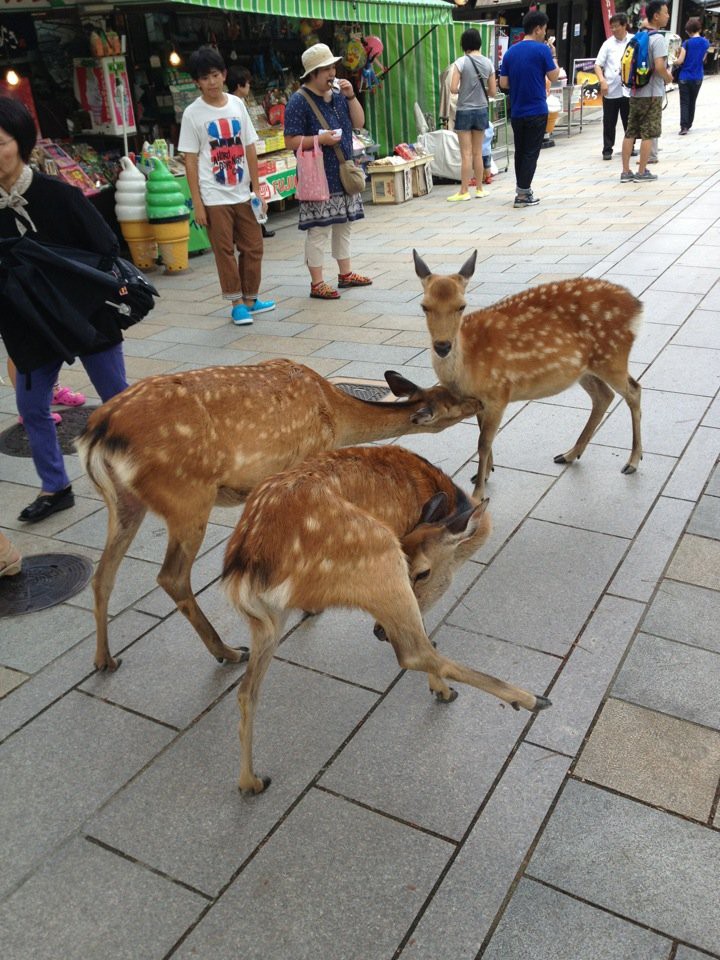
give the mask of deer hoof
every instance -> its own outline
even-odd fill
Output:
[[[99,664],[95,664],[96,668],[99,672],[113,672],[119,667],[122,662],[122,659],[118,657],[119,658],[111,658],[105,663]]]
[[[260,778],[254,776],[250,785],[246,787],[239,785],[239,790],[244,794],[250,796],[257,795],[265,791],[271,782],[271,778],[267,776]]]
[[[546,709],[552,706],[552,701],[545,697],[536,695],[535,699],[536,701],[533,713],[534,712],[538,712],[542,710]]]
[[[557,464],[566,464],[570,462],[565,458],[567,457],[563,454],[554,457],[553,462]]]
[[[447,698],[443,697],[439,691],[435,691],[435,695],[438,702],[445,704],[448,704],[454,701],[458,696],[458,691],[453,688],[449,688],[450,694]]]
[[[380,623],[376,623],[373,629],[373,633],[377,640],[381,642],[387,642],[388,638],[385,630]]]
[[[230,652],[230,654],[223,657],[216,657],[217,662],[221,664],[226,662],[229,663],[243,663],[249,659],[249,649],[246,647],[241,647],[237,648],[227,648]]]
[[[622,468],[621,473],[626,475],[630,475],[636,473],[636,467],[628,463]]]
[[[475,474],[470,478],[470,482],[474,484],[477,484],[479,475],[479,472]]]

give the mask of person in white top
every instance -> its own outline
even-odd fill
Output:
[[[597,55],[594,70],[599,79],[603,101],[603,147],[602,156],[604,160],[610,160],[613,152],[618,116],[620,116],[624,131],[627,126],[629,107],[629,92],[622,84],[620,74],[621,59],[627,44],[632,35],[628,31],[628,17],[624,12],[611,15],[610,22],[612,34],[602,45]]]
[[[202,95],[186,108],[183,114],[178,147],[185,157],[186,171],[197,225],[206,226],[214,255],[223,297],[232,302],[232,322],[236,325],[252,324],[254,316],[275,309],[274,301],[258,299],[263,251],[262,233],[251,207],[251,190],[260,198],[256,142],[258,137],[243,101],[225,92],[226,69],[222,57],[215,48],[205,47],[192,54],[187,66]]]

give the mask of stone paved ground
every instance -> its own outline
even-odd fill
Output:
[[[488,487],[496,531],[427,622],[443,651],[551,696],[555,706],[536,718],[512,711],[469,687],[449,709],[434,704],[420,675],[399,674],[389,648],[372,639],[367,616],[334,610],[289,631],[263,688],[256,743],[258,767],[274,776],[268,793],[252,800],[237,795],[236,689],[242,669],[217,665],[154,582],[165,543],[160,523],[148,520],[125,560],[111,606],[111,646],[125,657],[115,676],[94,676],[92,603],[89,589],[50,611],[0,622],[3,699],[0,705],[4,791],[2,887],[3,955],[9,959],[203,958],[369,960],[484,957],[488,960],[691,960],[720,955],[720,700],[720,400],[720,178],[716,134],[720,78],[712,77],[700,92],[697,127],[688,138],[677,138],[677,94],[671,94],[656,186],[619,184],[620,161],[602,162],[597,124],[542,154],[535,188],[543,203],[530,211],[511,209],[511,175],[499,176],[485,200],[449,207],[447,186],[401,207],[371,207],[354,237],[355,266],[376,278],[372,289],[348,291],[336,305],[310,301],[293,216],[272,218],[278,234],[267,245],[264,292],[278,299],[278,309],[248,329],[229,325],[209,256],[194,260],[187,276],[160,280],[163,297],[155,312],[131,332],[125,348],[131,377],[204,365],[291,355],[325,374],[377,378],[390,365],[425,384],[434,381],[410,250],[415,245],[436,270],[454,270],[477,247],[480,257],[469,300],[478,306],[545,280],[582,274],[624,282],[645,301],[645,323],[631,358],[643,387],[645,459],[635,477],[620,476],[631,432],[625,404],[616,404],[580,463],[564,469],[551,459],[577,432],[588,405],[581,390],[512,408],[495,446],[497,468]],[[1,456],[2,525],[27,553],[59,548],[97,559],[104,539],[105,511],[73,456],[67,459],[78,495],[76,508],[29,529],[14,520],[37,486],[30,461]],[[247,636],[218,589],[222,550],[238,512],[216,510],[193,578],[205,610],[230,643]],[[408,439],[411,446],[468,484],[477,428],[463,423],[439,436]],[[2,387],[0,429],[14,423],[14,398]],[[69,371],[64,382],[85,387],[83,372]]]

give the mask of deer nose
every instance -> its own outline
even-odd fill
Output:
[[[435,341],[433,344],[434,349],[438,356],[442,358],[446,357],[449,353],[451,349],[452,345],[450,341]]]

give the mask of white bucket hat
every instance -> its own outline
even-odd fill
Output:
[[[342,59],[341,57],[334,57],[329,47],[325,44],[321,43],[317,43],[307,48],[302,55],[302,64],[305,71],[300,78],[301,80],[308,76],[308,74],[317,69],[333,65]]]

